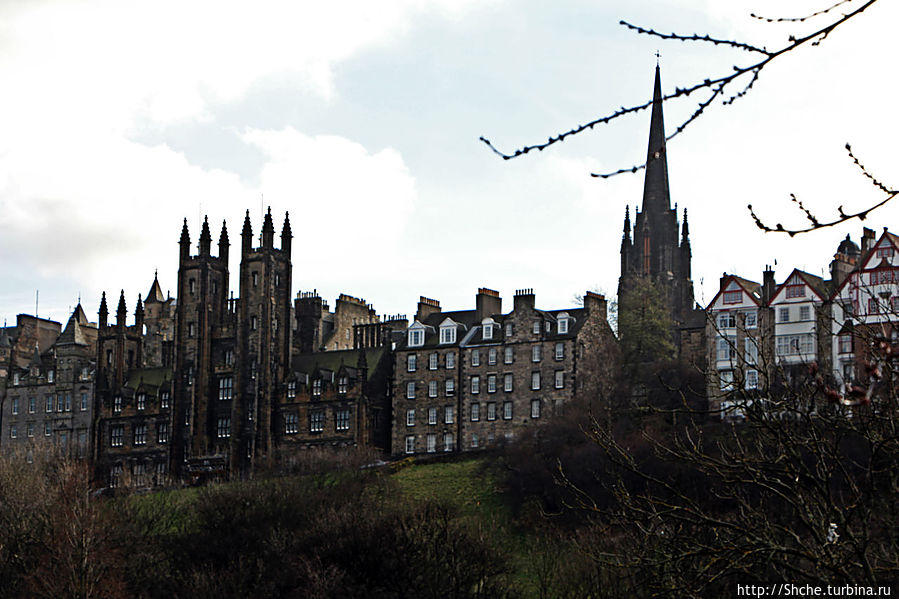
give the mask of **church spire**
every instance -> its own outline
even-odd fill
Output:
[[[624,235],[624,240],[630,241],[631,231],[631,223],[629,211],[629,205],[626,205],[626,210],[623,229]]]
[[[687,216],[687,210],[688,209],[684,208],[684,212],[682,230],[682,242],[681,240],[682,245],[689,243],[689,232]]]
[[[663,116],[662,97],[659,66],[656,67],[647,158],[642,209],[645,214],[660,213],[670,209],[670,199],[668,182],[666,148],[666,141]]]

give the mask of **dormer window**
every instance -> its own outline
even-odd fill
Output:
[[[422,346],[424,343],[424,331],[419,328],[408,330],[408,346]]]
[[[313,397],[320,397],[322,390],[322,379],[313,379],[312,392]]]
[[[296,397],[296,381],[289,381],[287,384],[287,396],[290,400]]]
[[[558,334],[567,334],[569,327],[569,316],[565,313],[563,313],[558,316]]]
[[[483,339],[492,339],[493,335],[493,328],[491,324],[485,324],[482,329],[482,333]]]
[[[346,394],[348,387],[348,377],[344,375],[338,378],[338,394]]]
[[[447,325],[445,326],[441,326],[440,331],[440,344],[450,344],[456,342],[456,325]]]

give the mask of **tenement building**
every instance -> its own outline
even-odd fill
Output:
[[[0,328],[0,429],[3,433],[0,443],[0,452],[6,455],[19,454],[32,461],[36,450],[84,457],[90,453],[90,430],[94,392],[97,326],[89,322],[79,302],[61,333],[60,323],[24,314],[18,315],[16,326]]]
[[[583,307],[564,310],[543,310],[536,308],[534,292],[529,289],[516,291],[512,312],[503,313],[501,298],[495,290],[480,288],[477,293],[474,310],[443,312],[439,301],[421,297],[415,318],[396,348],[394,385],[392,452],[396,454],[423,454],[439,452],[469,451],[494,445],[537,423],[585,390],[590,378],[588,369],[597,367],[593,357],[601,345],[613,342],[607,319],[605,297],[589,292],[585,295]]]

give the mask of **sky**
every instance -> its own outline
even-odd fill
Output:
[[[743,51],[641,36],[618,25],[621,20],[667,32],[712,34],[776,48],[819,23],[769,24],[749,16],[751,12],[778,17],[802,16],[832,2],[791,1],[788,15],[780,1],[660,0],[400,0],[324,2],[5,0],[0,9],[0,317],[13,325],[17,313],[37,314],[63,322],[79,300],[94,321],[102,290],[115,299],[123,289],[130,314],[158,270],[161,287],[175,295],[179,238],[184,217],[196,245],[202,215],[208,215],[215,242],[225,219],[232,243],[230,272],[238,273],[240,229],[246,209],[258,234],[262,211],[271,206],[278,234],[287,210],[293,231],[293,292],[315,290],[331,303],[341,292],[366,299],[381,314],[414,314],[419,295],[439,300],[445,310],[471,309],[479,286],[499,290],[508,311],[515,289],[534,288],[540,309],[567,309],[588,288],[615,295],[624,210],[642,200],[642,174],[599,180],[588,175],[642,162],[646,151],[650,113],[641,112],[515,160],[503,161],[477,140],[483,135],[508,152],[625,106],[649,100],[658,50],[664,92],[725,73],[753,58]],[[805,47],[770,64],[750,93],[729,107],[718,103],[667,146],[671,199],[689,212],[696,300],[711,302],[723,271],[759,281],[765,264],[774,264],[778,283],[796,267],[824,276],[838,243],[848,232],[857,242],[863,226],[899,229],[899,203],[881,208],[866,219],[792,238],[759,231],[745,207],[751,203],[770,223],[804,224],[788,199],[793,192],[823,219],[879,200],[876,190],[859,174],[843,150],[847,141],[876,175],[895,187],[897,163],[893,26],[899,19],[898,3],[882,0],[814,47]],[[696,97],[665,102],[668,131],[695,109]]]

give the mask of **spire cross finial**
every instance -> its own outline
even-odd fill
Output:
[[[657,66],[659,65],[660,53],[657,49],[655,55],[657,59]]]

